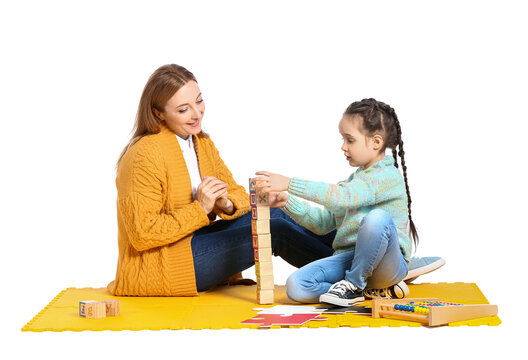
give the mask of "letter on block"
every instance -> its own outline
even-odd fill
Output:
[[[266,207],[269,206],[269,194],[267,193],[257,193],[257,206],[262,206]]]
[[[119,300],[104,300],[103,303],[105,304],[106,308],[106,316],[115,316],[119,315],[120,311],[120,304]]]
[[[256,181],[254,180],[252,181],[250,177],[249,182],[249,191],[252,192],[256,192]]]

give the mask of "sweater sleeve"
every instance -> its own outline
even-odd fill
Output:
[[[308,181],[296,178],[292,178],[288,190],[289,193],[322,205],[333,212],[348,208],[357,208],[375,204],[376,196],[371,183],[360,177],[355,178],[350,181],[336,184],[329,184],[321,182]]]
[[[225,220],[229,220],[237,218],[250,211],[249,196],[244,187],[237,184],[232,175],[232,174],[221,158],[217,149],[212,141],[210,141],[212,159],[215,170],[215,177],[224,182],[227,183],[228,199],[233,203],[234,211],[232,214],[227,214],[219,210],[216,214]]]
[[[173,243],[191,234],[200,228],[209,224],[209,219],[200,203],[196,201],[169,212],[163,210],[163,181],[165,177],[163,173],[164,166],[161,157],[151,148],[148,152],[137,151],[130,169],[125,176],[129,177],[120,190],[120,181],[118,180],[118,192],[125,192],[119,196],[118,205],[118,210],[132,245],[138,251],[143,251]]]
[[[307,203],[299,200],[294,196],[290,196],[290,198],[282,209],[299,224],[313,232],[320,235],[324,235],[330,232],[336,228],[336,223],[334,214],[329,211],[325,208],[323,209],[311,206]]]

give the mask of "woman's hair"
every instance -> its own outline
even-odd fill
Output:
[[[384,140],[384,147],[379,151],[385,151],[386,147],[392,149],[394,160],[394,165],[398,168],[397,155],[400,156],[408,202],[408,210],[410,225],[410,233],[415,246],[416,247],[419,241],[419,237],[411,215],[411,199],[407,177],[407,168],[405,164],[403,145],[400,123],[394,109],[385,103],[369,98],[351,104],[343,114],[347,116],[360,116],[362,123],[362,127],[367,136],[373,136],[380,133]],[[398,147],[398,152],[395,148]]]
[[[161,120],[154,114],[154,109],[162,113],[166,104],[171,97],[182,87],[191,80],[196,81],[195,76],[185,68],[181,66],[173,64],[169,64],[160,67],[151,75],[146,84],[140,99],[133,131],[132,137],[128,144],[121,153],[117,162],[118,167],[122,158],[130,147],[132,146],[143,137],[147,135],[160,133],[161,128]]]

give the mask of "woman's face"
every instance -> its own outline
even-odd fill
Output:
[[[162,112],[155,111],[160,120],[164,121],[172,131],[182,138],[187,139],[189,135],[198,135],[201,131],[201,124],[203,115],[205,110],[205,106],[198,84],[194,81],[189,81],[182,87],[169,99]]]

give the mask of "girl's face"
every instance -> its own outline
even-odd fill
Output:
[[[201,124],[203,115],[205,110],[205,106],[198,84],[194,81],[189,81],[183,86],[169,99],[162,112],[154,110],[159,119],[165,122],[169,128],[181,138],[187,139],[189,135],[198,135],[201,131]]]
[[[339,124],[339,132],[342,134],[343,142],[341,149],[350,165],[350,166],[367,168],[383,158],[385,154],[379,152],[383,145],[383,138],[377,134],[371,137],[366,136],[361,128],[362,120],[359,116],[352,116],[344,115]]]

